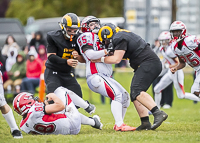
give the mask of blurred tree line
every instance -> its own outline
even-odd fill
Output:
[[[53,17],[61,17],[65,14],[69,12],[71,12],[75,13],[79,16],[84,16],[93,15],[100,18],[103,17],[112,17],[123,16],[123,0],[11,0],[9,4],[9,7],[6,13],[6,17],[14,17],[20,19],[23,24],[25,25],[28,17],[33,16],[35,19]]]

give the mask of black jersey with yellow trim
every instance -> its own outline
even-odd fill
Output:
[[[147,44],[140,36],[135,34],[131,32],[123,31],[121,31],[117,33],[113,36],[113,43],[112,41],[115,50],[124,50],[126,51],[123,58],[125,59],[129,58],[127,59],[133,60],[138,56],[147,45]],[[119,46],[119,45],[124,42],[124,44],[122,44],[127,46]]]
[[[72,67],[67,64],[67,59],[73,59],[73,57],[72,53],[75,49],[81,56],[79,49],[79,48],[76,41],[77,41],[77,37],[81,34],[78,34],[74,36],[72,41],[68,40],[66,40],[61,30],[56,30],[58,31],[51,31],[47,33],[47,53],[56,53],[56,55],[64,59],[66,59],[66,64],[55,64],[47,60],[45,66],[46,64],[46,67],[51,69],[55,71],[63,72],[67,73],[71,72],[72,68]]]

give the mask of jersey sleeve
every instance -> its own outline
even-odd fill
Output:
[[[123,39],[121,40],[122,39],[117,40],[119,39],[115,39],[116,40],[112,42],[115,44],[113,44],[114,46],[114,50],[125,50],[126,52],[127,48],[127,41]]]
[[[51,35],[50,36],[47,32],[47,53],[57,53],[57,49],[55,45],[55,43],[52,38]]]
[[[78,37],[77,42],[77,43],[79,47],[82,51],[83,53],[87,50],[89,49],[93,49],[93,45],[92,34],[88,32],[82,34]]]
[[[184,41],[186,45],[190,50],[194,50],[198,47],[199,41],[196,37],[197,36],[192,35],[187,37],[184,39]]]
[[[166,57],[167,56],[170,58],[176,58],[177,56],[174,52],[173,48],[174,50],[174,44],[171,44],[167,49],[165,53],[166,53]]]

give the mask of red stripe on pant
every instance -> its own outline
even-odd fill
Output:
[[[107,93],[109,97],[110,97],[113,101],[115,96],[113,91],[109,85],[105,82],[104,83],[106,90]]]
[[[72,101],[69,95],[67,93],[67,104],[65,105],[69,105]]]
[[[179,87],[180,86],[183,93],[185,94],[184,87],[184,86],[179,83]]]

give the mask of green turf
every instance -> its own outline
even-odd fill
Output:
[[[178,99],[175,92],[174,96],[173,107],[170,109],[164,109],[169,116],[167,120],[158,128],[154,131],[147,131],[121,132],[117,132],[112,129],[114,125],[114,120],[112,115],[110,109],[109,99],[106,100],[106,104],[102,105],[100,101],[100,95],[92,92],[87,87],[85,79],[78,79],[83,91],[83,97],[91,102],[96,105],[96,112],[101,118],[101,120],[104,125],[102,130],[98,130],[86,125],[83,125],[79,134],[77,135],[42,135],[36,136],[23,133],[23,139],[14,140],[10,134],[9,128],[5,120],[1,114],[0,117],[0,143],[7,142],[11,143],[14,142],[18,143],[19,142],[26,143],[24,142],[45,143],[57,143],[70,142],[77,143],[75,142],[83,143],[81,142],[89,143],[87,142],[96,143],[104,143],[111,142],[115,143],[122,142],[124,143],[129,142],[139,142],[158,143],[162,142],[171,143],[178,142],[191,143],[200,142],[200,103],[194,104],[193,105],[193,101],[181,99]],[[136,111],[132,103],[131,104],[127,111],[124,122],[129,125],[134,126],[140,126],[140,120]],[[123,85],[128,92],[129,92],[130,83],[133,75],[132,73],[116,73],[114,78]],[[187,74],[185,77],[185,91],[190,93],[190,89],[193,82],[192,75]],[[20,124],[21,117],[15,113],[14,114],[18,125]],[[84,110],[80,109],[79,111],[89,116]],[[151,87],[148,91],[151,95],[152,93]],[[152,114],[150,117],[151,122],[153,122]]]

